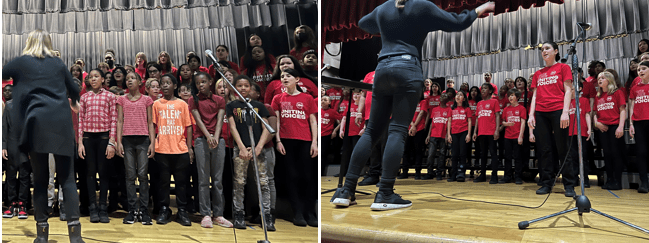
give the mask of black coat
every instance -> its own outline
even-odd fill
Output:
[[[13,78],[13,107],[10,111],[11,123],[12,127],[9,136],[10,141],[7,150],[20,160],[15,162],[25,162],[26,155],[30,152],[47,153],[73,157],[75,152],[74,136],[71,112],[68,100],[68,94],[74,104],[79,100],[79,88],[73,80],[72,75],[61,59],[54,57],[37,58],[30,56],[20,56],[6,64],[2,71],[3,79]]]

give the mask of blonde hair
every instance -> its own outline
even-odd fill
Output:
[[[223,97],[229,99],[226,101],[231,101],[236,100],[236,96],[232,95],[235,93],[229,86],[224,83],[225,82],[223,78],[221,78],[216,82],[215,87],[215,89],[218,89],[219,85],[222,84],[223,84],[224,88],[230,90],[229,95],[229,97]],[[214,91],[215,93],[219,93],[215,90]]]
[[[28,38],[26,42],[26,46],[23,50],[22,54],[31,56],[39,58],[45,58],[46,56],[55,57],[54,51],[52,47],[52,42],[49,33],[42,29],[38,29],[29,33]]]
[[[151,83],[155,81],[159,83],[160,85],[160,81],[158,79],[154,78],[149,78],[145,83],[145,88],[148,89],[151,87]]]
[[[171,70],[171,67],[175,67],[170,57],[169,53],[165,51],[161,51],[158,56],[158,60],[157,63],[162,66],[162,65],[159,61],[159,57],[163,55],[165,55],[167,57],[169,66],[169,70]],[[164,67],[162,68],[166,70],[166,67]]]
[[[608,88],[607,94],[610,95],[614,94],[618,87],[615,81],[615,77],[612,73],[607,71],[603,71],[598,75],[598,79],[601,75],[602,76],[608,81],[607,90]],[[601,97],[603,90],[602,88],[598,89],[597,97]]]
[[[137,62],[137,58],[140,57],[144,60],[144,67],[146,67],[148,63],[147,58],[144,52],[138,52],[136,55],[136,64],[135,62],[134,66],[137,70],[138,65]]]
[[[639,60],[643,59],[641,58],[646,55],[649,56],[649,52],[645,52],[643,53],[639,55],[638,55],[637,59]]]

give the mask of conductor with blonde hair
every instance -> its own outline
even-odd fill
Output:
[[[73,159],[75,148],[71,109],[78,109],[79,87],[75,83],[70,72],[61,59],[56,57],[53,51],[51,38],[47,32],[42,30],[34,30],[29,35],[22,55],[16,58],[5,65],[2,72],[2,79],[13,78],[14,84],[13,95],[14,107],[10,112],[12,123],[15,128],[9,133],[8,153],[13,156],[15,163],[23,163],[28,162],[28,154],[33,169],[34,179],[34,217],[37,223],[37,237],[33,242],[47,242],[49,230],[47,207],[47,189],[49,176],[48,165],[48,154],[53,154],[56,161],[56,169],[58,180],[61,184],[64,196],[70,242],[82,242],[79,218],[79,199],[74,178]]]

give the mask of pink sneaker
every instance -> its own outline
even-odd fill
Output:
[[[201,226],[205,228],[213,228],[213,226],[211,218],[208,216],[204,216],[201,222]]]
[[[233,226],[233,224],[229,221],[223,217],[221,216],[217,217],[215,217],[212,219],[214,223],[220,226],[227,228],[232,228]]]

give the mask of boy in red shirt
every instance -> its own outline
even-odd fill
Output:
[[[515,160],[515,184],[523,184],[521,176],[522,172],[523,164],[522,158],[520,156],[520,150],[523,143],[523,132],[525,128],[525,122],[527,118],[527,112],[524,106],[519,104],[518,100],[521,96],[521,92],[517,89],[510,89],[507,93],[510,105],[505,107],[502,114],[502,124],[501,129],[505,129],[504,139],[505,139],[504,145],[505,149],[505,175],[498,183],[510,183],[512,178],[512,160]]]

